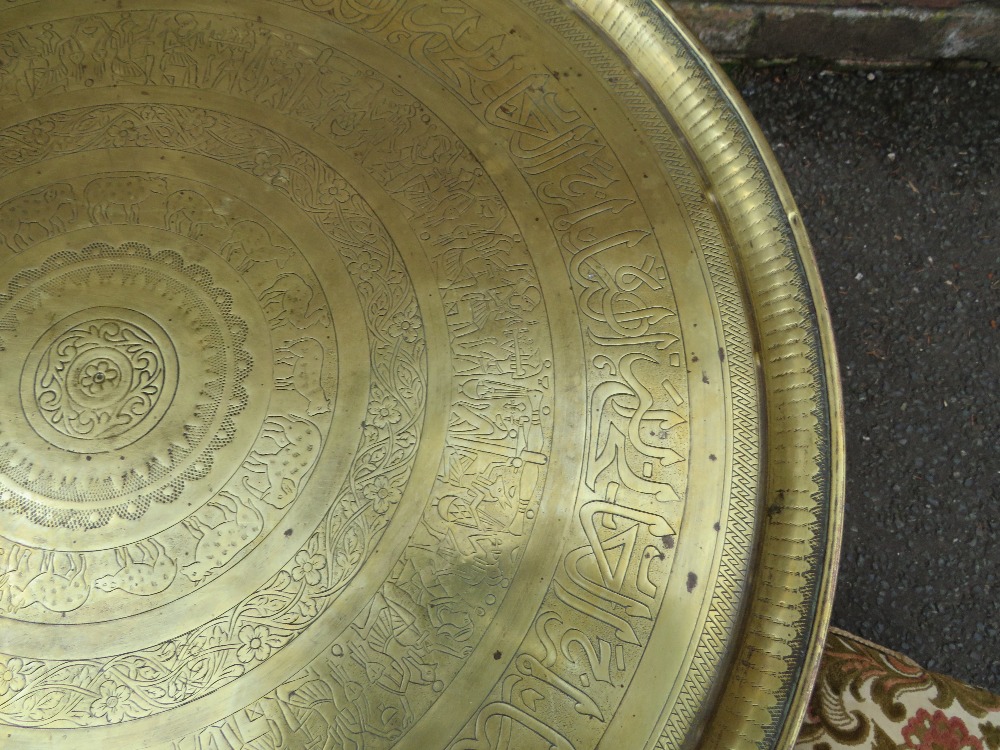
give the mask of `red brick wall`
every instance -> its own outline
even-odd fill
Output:
[[[1000,63],[1000,0],[667,0],[712,52],[724,59],[779,60],[793,58],[805,58],[864,65],[918,65],[944,61]]]

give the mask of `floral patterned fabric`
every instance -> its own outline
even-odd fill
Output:
[[[830,629],[819,673],[795,750],[869,749],[874,750],[1000,750],[1000,697],[923,669],[906,657],[842,631]]]

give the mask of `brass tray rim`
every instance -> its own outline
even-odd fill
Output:
[[[823,647],[830,624],[842,542],[846,478],[845,427],[839,363],[830,315],[813,245],[801,220],[801,214],[775,154],[755,118],[720,64],[665,0],[566,0],[612,43],[613,50],[634,66],[633,74],[650,88],[652,97],[666,109],[670,91],[645,77],[633,52],[608,30],[606,16],[616,16],[615,11],[640,15],[644,8],[660,18],[692,56],[721,104],[742,129],[773,191],[793,243],[782,253],[798,260],[810,294],[810,311],[818,340],[813,352],[819,360],[822,390],[816,394],[825,400],[827,423],[816,430],[826,429],[826,462],[825,525],[826,537],[815,600],[806,605],[813,615],[805,621],[809,634],[797,641],[803,648],[803,659],[777,719],[770,727],[760,727],[773,733],[773,748],[788,750],[794,745],[820,665]],[[757,600],[751,593],[762,572],[754,561],[749,571],[751,579],[730,664],[737,662],[745,646],[743,629]],[[697,157],[695,166],[702,170],[713,188],[731,163],[721,158],[714,167],[706,163],[697,144],[691,145],[692,153]],[[702,736],[708,736],[726,720],[717,714],[720,705],[735,689],[728,678],[723,678],[722,692],[713,703],[716,713],[706,716]],[[766,466],[770,450],[770,422],[765,427],[761,491],[764,510],[771,504],[770,471]],[[727,210],[726,197],[716,193],[726,224],[738,225],[742,217]],[[649,23],[664,55],[674,54],[669,38]],[[733,258],[741,265],[747,249],[735,242]],[[767,384],[767,362],[759,362],[762,390]],[[756,543],[758,551],[765,544],[769,529],[765,524]],[[684,118],[671,110],[679,127],[685,127]],[[741,747],[764,747],[745,738]],[[755,320],[754,335],[759,335],[759,323]],[[762,394],[766,408],[767,392]],[[749,282],[743,274],[743,286]]]
[[[722,67],[699,38],[689,29],[665,0],[650,0],[671,24],[678,35],[698,57],[723,100],[738,116],[768,175],[789,225],[812,297],[813,308],[819,333],[829,420],[829,452],[828,537],[822,576],[811,632],[806,642],[805,660],[793,694],[788,703],[785,720],[776,747],[788,750],[795,743],[820,666],[823,648],[831,623],[842,545],[846,489],[846,429],[838,352],[825,290],[822,283],[814,246],[802,221],[799,208],[776,156],[756,118]]]

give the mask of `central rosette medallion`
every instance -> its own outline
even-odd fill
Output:
[[[37,368],[27,366],[22,375],[22,391],[30,399],[21,406],[40,434],[58,447],[94,452],[122,447],[136,441],[154,427],[173,398],[179,376],[176,355],[168,336],[156,322],[133,310],[119,309],[114,310],[90,309],[59,322],[42,337],[32,353],[38,356]]]

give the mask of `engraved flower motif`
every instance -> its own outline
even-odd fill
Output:
[[[23,665],[22,659],[11,657],[4,664],[0,664],[0,696],[21,691],[25,686],[25,679],[21,672]]]
[[[396,487],[384,476],[378,476],[373,481],[365,486],[363,492],[366,499],[372,502],[372,506],[375,511],[380,514],[384,514],[389,510],[390,506],[398,503],[401,495],[400,490]]]
[[[120,375],[119,371],[108,361],[103,359],[87,364],[83,369],[80,379],[80,385],[87,394],[93,396],[101,393],[105,388],[113,385]]]
[[[109,723],[120,722],[126,715],[132,691],[127,687],[108,680],[99,687],[100,697],[91,704],[90,711],[95,718],[105,717]]]
[[[210,128],[215,124],[216,119],[204,113],[197,113],[191,117],[191,119],[185,123],[185,133],[191,138],[196,140],[202,138],[205,134],[206,130]]]
[[[237,634],[242,645],[237,649],[237,657],[242,663],[247,663],[253,660],[263,661],[269,657],[273,649],[281,645],[280,637],[271,633],[267,627],[262,625],[255,626],[251,625],[244,625]]]
[[[321,555],[317,554],[310,555],[308,551],[304,550],[300,550],[296,555],[294,559],[295,565],[292,569],[291,573],[293,580],[298,581],[304,578],[308,584],[315,585],[320,582],[321,576],[320,571],[325,567],[326,561]]]
[[[390,336],[401,338],[405,343],[415,343],[420,337],[421,322],[417,316],[409,312],[401,312],[394,315],[391,320],[388,330]]]
[[[325,204],[329,205],[333,202],[344,203],[350,199],[351,194],[348,188],[347,182],[341,178],[335,178],[331,183],[324,188],[320,196],[320,201]]]
[[[37,120],[31,124],[28,133],[28,139],[32,144],[43,147],[49,144],[51,137],[51,133],[55,127],[55,123],[51,121],[41,120]]]
[[[348,268],[350,272],[357,275],[363,280],[367,280],[379,273],[382,267],[381,261],[365,250],[358,253],[355,259],[348,264]]]
[[[141,130],[134,120],[130,119],[124,119],[109,131],[112,143],[115,147],[138,146],[145,146],[150,144],[150,140],[149,135]]]
[[[381,398],[373,399],[368,408],[368,416],[372,424],[381,429],[389,425],[398,423],[402,417],[397,400],[390,395],[386,395]]]
[[[251,170],[254,175],[269,180],[273,180],[279,173],[281,165],[281,158],[277,154],[265,151],[258,151],[254,158],[254,163]]]

